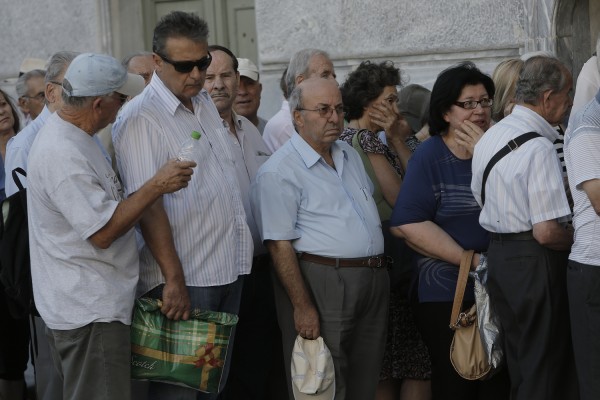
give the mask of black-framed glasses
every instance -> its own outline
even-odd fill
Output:
[[[205,71],[211,65],[212,57],[209,52],[207,56],[195,61],[175,61],[171,60],[164,56],[159,53],[155,52],[162,60],[172,65],[177,72],[182,73],[190,73],[196,67],[201,71]]]
[[[338,116],[342,116],[344,113],[343,105],[339,105],[334,107],[330,106],[321,106],[314,109],[297,108],[297,110],[303,111],[307,111],[316,112],[318,113],[320,117],[326,118],[330,118],[334,110]]]
[[[45,98],[45,92],[42,91],[33,96],[29,96],[25,95],[21,97],[23,97],[29,99],[35,99],[39,101],[43,101]]]
[[[461,102],[454,102],[454,104],[462,108],[472,110],[477,108],[477,105],[481,105],[482,108],[488,108],[492,106],[493,104],[493,99],[489,98],[488,98],[483,99],[478,101],[472,100]]]

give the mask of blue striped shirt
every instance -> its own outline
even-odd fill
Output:
[[[192,99],[194,112],[187,110],[155,73],[151,82],[142,93],[126,104],[113,127],[113,138],[118,168],[124,183],[126,195],[136,192],[165,163],[176,156],[180,148],[194,130],[203,132],[199,145],[210,147],[209,158],[194,169],[194,173],[188,187],[177,192],[163,196],[163,203],[170,222],[177,253],[181,261],[187,285],[201,287],[227,284],[236,280],[239,275],[248,274],[251,268],[253,249],[252,238],[247,224],[229,140],[228,133],[209,95],[204,89]],[[143,293],[165,281],[159,266],[147,246],[143,244],[140,251],[140,281],[137,294]]]

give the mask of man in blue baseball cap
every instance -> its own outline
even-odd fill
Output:
[[[129,96],[134,96],[143,89],[143,78],[129,73],[117,60],[107,55],[87,53],[78,56],[72,61],[63,78],[63,107],[49,117],[36,139],[29,154],[28,179],[28,208],[32,281],[36,306],[47,327],[47,334],[56,367],[63,380],[64,399],[130,399],[130,324],[139,268],[136,242],[132,228],[144,210],[165,193],[171,193],[187,186],[195,162],[169,161],[134,194],[125,199],[119,180],[100,148],[93,139],[94,134],[114,120],[119,109]]]

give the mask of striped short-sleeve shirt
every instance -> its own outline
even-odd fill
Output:
[[[181,261],[187,285],[200,287],[221,285],[233,282],[242,274],[248,274],[251,268],[253,249],[252,238],[247,224],[227,131],[208,93],[204,89],[192,99],[194,111],[187,110],[155,73],[151,82],[142,93],[126,104],[113,126],[113,139],[118,166],[127,196],[136,191],[170,159],[175,158],[184,141],[189,139],[192,131],[202,131],[200,146],[209,146],[208,157],[197,166],[188,187],[163,197],[163,203],[169,219],[177,253]],[[147,245],[143,244],[140,251],[140,278],[138,294],[146,292],[164,281],[160,268]]]
[[[517,233],[531,230],[536,223],[552,220],[566,221],[570,219],[571,213],[565,192],[561,165],[553,144],[558,137],[558,132],[544,119],[534,111],[523,106],[515,106],[512,113],[490,128],[476,145],[472,165],[473,173],[471,187],[476,200],[481,206],[481,188],[483,172],[492,157],[511,140],[527,132],[538,132],[543,137],[530,140],[500,160],[490,172],[486,185],[486,201],[482,209],[479,221],[482,227],[491,232],[504,233]]]
[[[600,219],[591,203],[587,194],[582,187],[582,183],[595,179],[600,179],[600,93],[577,113],[571,117],[570,124],[565,136],[565,158],[571,191],[574,203],[574,212],[573,223],[575,230],[575,241],[571,250],[570,259],[584,264],[600,266],[600,246],[598,246],[600,227]]]

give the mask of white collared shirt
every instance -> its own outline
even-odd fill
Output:
[[[289,140],[296,131],[293,125],[288,102],[289,101],[283,100],[281,108],[267,123],[263,132],[263,139],[268,149],[273,153]]]
[[[267,251],[262,242],[250,205],[249,190],[250,192],[250,184],[256,175],[260,166],[267,160],[271,153],[267,148],[258,130],[249,120],[242,116],[236,114],[232,111],[235,124],[236,137],[231,132],[229,136],[235,165],[242,198],[249,228],[251,232],[254,243],[254,255],[258,255],[265,254]]]
[[[177,253],[181,261],[187,285],[200,287],[222,285],[234,282],[239,276],[250,272],[253,252],[252,238],[247,223],[230,145],[228,129],[224,125],[213,102],[204,89],[192,99],[194,112],[187,110],[155,73],[151,81],[142,93],[126,104],[113,126],[113,139],[118,167],[128,196],[140,188],[167,160],[175,158],[182,145],[195,129],[203,133],[200,142],[202,146],[210,146],[209,159],[194,169],[194,174],[187,188],[163,196],[163,203],[170,222]],[[144,244],[140,251],[140,281],[138,295],[146,292],[164,281],[161,271],[148,246]]]
[[[525,133],[533,131],[544,137],[530,140],[516,150],[508,154],[495,165],[488,176],[485,203],[482,209],[479,220],[482,227],[491,232],[502,233],[517,233],[531,230],[536,223],[556,219],[567,220],[571,213],[565,192],[560,162],[552,144],[558,137],[558,133],[548,122],[535,112],[525,107],[516,105],[511,114],[488,130],[475,147],[472,165],[473,176],[471,186],[475,198],[481,206],[481,186],[483,173],[490,159],[511,140]]]
[[[593,99],[578,112],[571,116],[571,120],[565,136],[565,144],[564,148],[570,187],[574,203],[574,210],[573,225],[575,229],[575,240],[571,250],[570,259],[583,264],[600,266],[600,247],[598,243],[600,236],[600,219],[590,201],[589,197],[582,187],[582,183],[591,180],[600,179],[600,90]]]

